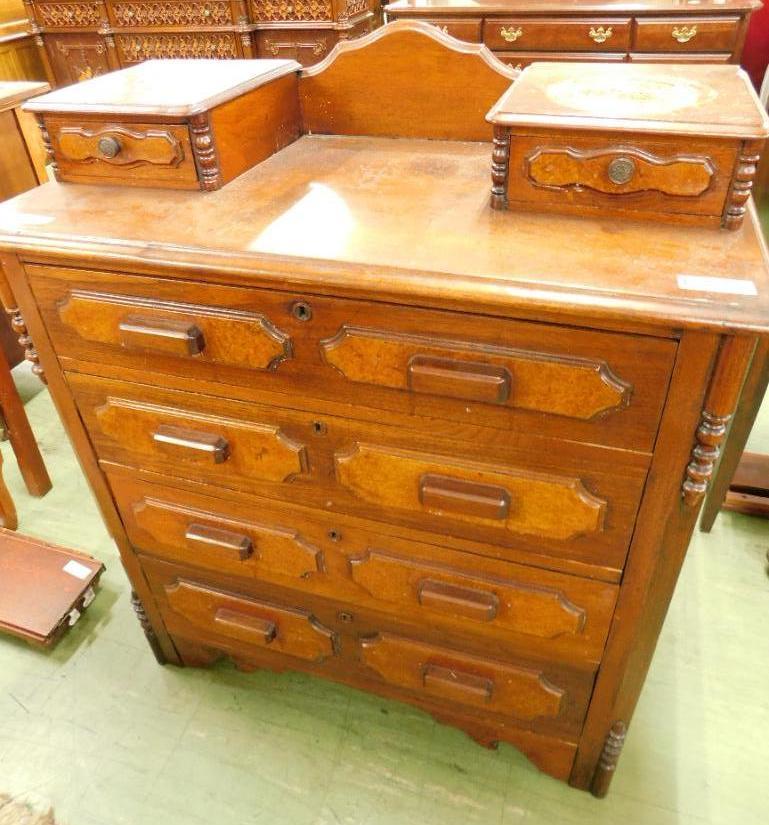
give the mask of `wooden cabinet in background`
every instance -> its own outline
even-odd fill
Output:
[[[22,0],[0,0],[0,81],[19,81],[46,80],[46,74],[34,39],[29,30],[29,25]]]

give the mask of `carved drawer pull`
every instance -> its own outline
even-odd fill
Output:
[[[205,344],[203,334],[195,323],[161,318],[152,318],[132,315],[126,317],[119,322],[120,341],[122,346],[128,348],[149,349],[172,355],[187,356],[200,354],[204,350]]]
[[[511,379],[510,372],[502,366],[422,355],[415,355],[410,361],[408,367],[408,386],[413,391],[491,403],[504,403],[510,397]]]
[[[245,632],[253,641],[267,646],[276,639],[277,633],[277,627],[274,622],[258,617],[248,615],[226,608],[221,608],[216,611],[214,619],[216,624],[223,625],[227,628]]]
[[[229,446],[227,440],[223,437],[214,433],[208,433],[171,425],[160,425],[152,436],[153,440],[158,447],[162,448],[171,455],[177,457],[187,457],[190,452],[201,454],[210,457],[215,464],[224,463],[229,456]]]
[[[423,670],[423,686],[432,693],[448,699],[478,703],[480,701],[489,701],[492,696],[494,684],[491,679],[428,663]]]
[[[691,26],[674,26],[672,29],[671,35],[678,43],[683,44],[692,40],[697,35],[697,28],[696,24]]]
[[[425,579],[420,584],[418,590],[418,598],[421,605],[432,609],[445,610],[476,620],[485,621],[491,621],[497,616],[499,601],[495,594],[487,591],[430,579]]]
[[[589,31],[589,36],[596,44],[602,44],[611,38],[613,34],[613,28],[610,26],[606,27],[602,26],[591,27]]]
[[[501,37],[507,42],[514,43],[523,35],[523,29],[520,27],[513,28],[501,27],[500,32]]]
[[[452,514],[459,514],[473,517],[503,520],[509,515],[510,497],[507,490],[498,486],[478,483],[436,474],[427,473],[420,478],[419,498],[423,506],[434,509],[447,511]]]
[[[198,523],[190,523],[186,530],[185,537],[188,542],[221,549],[234,553],[239,561],[245,561],[253,555],[253,543],[249,536],[225,529]]]

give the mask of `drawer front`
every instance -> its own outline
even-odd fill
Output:
[[[736,45],[740,23],[740,17],[687,17],[678,18],[640,18],[636,20],[632,50],[642,52],[731,52]]]
[[[496,51],[495,56],[511,67],[520,70],[536,62],[623,62],[626,58],[626,52],[616,53],[603,52],[599,53],[581,52],[554,52]]]
[[[79,182],[118,182],[130,185],[163,184],[194,189],[199,187],[187,126],[166,124],[123,124],[105,121],[87,121],[46,116],[45,121],[50,136],[61,180]]]
[[[470,18],[452,19],[441,18],[437,19],[420,18],[420,22],[429,23],[436,26],[445,33],[457,39],[469,42],[481,42],[482,20]]]
[[[435,699],[482,710],[487,713],[511,717],[524,723],[550,721],[563,717],[570,717],[578,727],[585,714],[590,693],[590,681],[566,684],[566,674],[545,674],[537,667],[510,663],[469,655],[457,650],[441,647],[387,633],[361,640],[361,657],[364,664],[379,675],[386,682]]]
[[[251,0],[250,6],[253,20],[258,21],[330,21],[334,19],[333,9],[331,0]],[[368,9],[365,4],[363,10]]]
[[[511,139],[509,200],[556,206],[598,208],[643,212],[655,211],[711,217],[720,221],[736,157],[735,141],[688,141],[685,154],[677,151],[674,144],[650,141],[616,144],[610,138],[533,134],[516,136]]]
[[[131,2],[110,2],[115,27],[206,27],[230,25],[234,22],[230,0],[188,0],[184,3],[153,0],[131,0]]]
[[[510,17],[488,19],[484,21],[483,35],[485,44],[494,50],[507,51],[589,51],[612,52],[627,50],[630,44],[631,20],[627,18],[576,19]]]
[[[528,438],[518,447],[497,444],[495,451],[470,444],[461,449],[450,439],[431,438],[421,432],[324,416],[320,422],[309,413],[221,401],[216,399],[70,374],[68,379],[99,458],[185,481],[213,483],[224,490],[285,501],[497,546],[496,553],[506,558],[513,551],[622,566],[649,463],[645,457],[626,452],[620,461],[612,451]]]
[[[151,59],[175,58],[218,59],[235,59],[242,56],[236,33],[222,32],[202,32],[189,33],[166,33],[116,34],[115,40],[121,67]]]
[[[319,622],[308,612],[287,608],[241,595],[225,592],[200,582],[181,577],[172,583],[163,585],[167,609],[203,632],[225,637],[236,643],[268,649],[284,655],[318,663],[335,654],[336,638],[334,633]]]
[[[435,419],[509,431],[513,430],[646,451],[652,447],[677,347],[673,341],[402,307],[257,290],[31,265],[27,270],[57,353],[67,368],[98,372],[100,363],[139,371],[136,380],[167,385],[166,379],[152,374],[176,377],[187,387],[190,380],[207,381],[206,393],[231,395],[234,385],[259,400],[269,391],[279,394],[272,403],[286,403],[279,397],[291,394],[291,405],[328,401],[352,405],[356,415],[381,420],[381,411],[431,419],[430,430],[442,427]]]
[[[333,48],[338,40],[338,33],[333,30],[319,28],[315,29],[302,27],[302,29],[280,28],[256,31],[254,35],[259,58],[275,59],[294,59],[303,66],[310,66],[325,58]],[[349,33],[350,38],[361,36],[369,31],[373,21],[373,16],[354,27]]]
[[[325,513],[281,508],[262,503],[249,508],[217,498],[133,480],[119,473],[111,473],[110,484],[131,542],[141,551],[177,563],[247,579],[262,581],[358,605],[433,626],[460,637],[485,639],[515,649],[568,660],[599,662],[617,594],[617,587],[587,579],[499,561],[385,534],[379,525],[358,520],[341,522]]]
[[[80,2],[34,3],[35,16],[39,25],[48,28],[97,28],[102,20],[102,4],[98,2]]]

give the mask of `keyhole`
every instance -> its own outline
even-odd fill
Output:
[[[312,315],[312,309],[308,303],[301,301],[297,301],[292,305],[291,310],[294,317],[300,321],[307,321],[311,319]]]
[[[341,533],[336,530],[332,529],[327,534],[329,539],[335,542],[341,541]]]
[[[317,421],[312,422],[312,427],[314,434],[318,435],[322,435],[326,433],[327,429],[326,425],[323,422]]]

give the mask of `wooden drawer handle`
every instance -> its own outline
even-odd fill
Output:
[[[231,552],[241,561],[247,560],[253,553],[253,543],[250,537],[236,532],[199,523],[192,523],[186,528],[185,539],[190,542]]]
[[[119,322],[120,343],[127,348],[148,349],[170,355],[187,356],[200,354],[205,346],[203,334],[195,323],[170,319],[152,318],[131,315]]]
[[[480,621],[491,621],[496,617],[498,608],[498,598],[494,593],[431,579],[425,579],[419,584],[418,591],[419,602],[422,606],[442,610],[449,610],[456,614]]]
[[[229,456],[229,446],[227,440],[223,437],[214,433],[208,433],[171,425],[160,425],[151,437],[158,447],[173,456],[188,456],[190,451],[209,456],[216,464],[225,462]]]
[[[214,619],[217,624],[248,633],[253,636],[253,640],[264,645],[268,645],[277,637],[277,627],[275,623],[269,620],[244,614],[227,608],[221,608],[216,611]]]
[[[473,517],[504,520],[509,515],[510,499],[508,491],[501,487],[473,482],[435,474],[424,474],[420,480],[420,501],[425,507]]]
[[[491,679],[459,671],[455,669],[427,663],[423,671],[423,686],[432,693],[451,700],[469,700],[476,703],[480,701],[486,702],[491,699],[494,685]]]
[[[408,385],[413,391],[460,398],[482,402],[503,404],[510,397],[511,377],[509,370],[502,366],[415,354],[411,359],[408,366]]]

